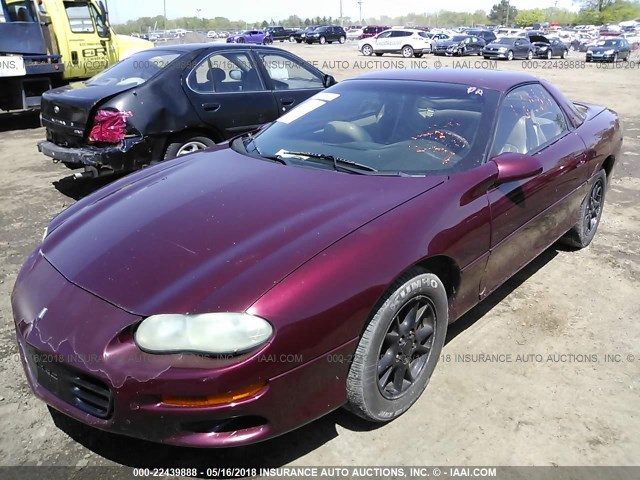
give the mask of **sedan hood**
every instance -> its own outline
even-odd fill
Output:
[[[121,308],[139,315],[180,312],[243,311],[295,269],[343,237],[384,213],[443,182],[447,177],[389,177],[346,174],[322,169],[287,166],[244,156],[226,148],[213,152],[205,152],[147,169],[131,183],[125,181],[78,203],[51,224],[51,231],[41,248],[46,259],[71,282]]]

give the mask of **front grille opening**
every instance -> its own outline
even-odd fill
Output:
[[[113,412],[113,395],[108,386],[98,379],[58,361],[55,355],[39,352],[34,349],[30,349],[28,359],[33,368],[38,384],[60,399],[77,408],[98,418],[105,419],[109,418]]]
[[[74,405],[84,411],[100,418],[106,418],[110,416],[112,407],[112,396],[110,390],[104,385],[94,379],[84,378],[76,376],[71,378],[71,387],[74,397]]]
[[[194,422],[192,423],[184,424],[184,429],[194,433],[225,433],[250,429],[262,426],[268,423],[265,418],[258,416],[241,416],[222,420]]]

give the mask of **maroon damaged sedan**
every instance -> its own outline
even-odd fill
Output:
[[[277,436],[343,406],[374,423],[392,420],[407,410],[425,390],[444,344],[447,327],[558,239],[576,248],[586,247],[595,236],[612,172],[623,140],[617,114],[601,106],[569,102],[553,85],[526,74],[488,71],[399,71],[375,72],[340,84],[321,92],[265,128],[209,150],[168,161],[119,180],[75,204],[52,221],[39,248],[25,262],[12,296],[18,343],[27,377],[36,395],[56,409],[95,428],[170,444],[201,447],[243,445]]]

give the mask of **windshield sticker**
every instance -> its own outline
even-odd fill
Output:
[[[467,89],[467,93],[470,94],[474,94],[482,96],[483,94],[483,90],[476,87],[468,87]]]
[[[322,106],[326,104],[326,102],[312,98],[308,100],[289,112],[279,118],[277,121],[282,123],[289,124],[294,121]]]

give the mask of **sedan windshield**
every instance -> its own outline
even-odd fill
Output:
[[[87,81],[85,85],[94,86],[117,85],[129,85],[133,86],[141,84],[145,82],[168,65],[174,60],[182,54],[178,52],[166,51],[159,51],[154,49],[150,49],[133,55],[121,61]]]
[[[498,97],[497,92],[468,85],[409,81],[357,80],[344,82],[316,95],[288,113],[245,143],[247,153],[294,164],[303,159],[307,167],[319,162],[326,168],[327,161],[337,159],[376,173],[420,175],[439,174],[448,171],[459,171],[472,168],[482,162]]]
[[[620,45],[620,42],[617,40],[601,40],[596,43],[596,46],[601,47],[601,46],[608,47],[615,47]]]
[[[498,43],[508,45],[512,45],[514,44],[516,40],[521,40],[520,38],[506,37],[500,39],[495,43]]]

